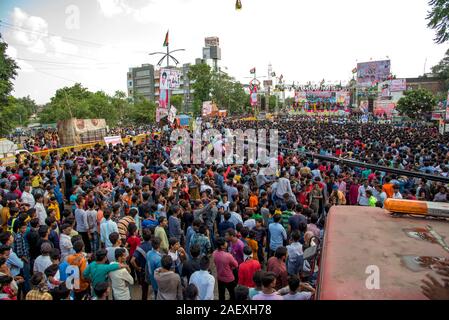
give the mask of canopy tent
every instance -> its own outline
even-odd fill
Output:
[[[190,116],[186,115],[180,115],[176,117],[178,118],[176,119],[179,119],[179,125],[182,126],[188,126],[190,122],[191,118]]]

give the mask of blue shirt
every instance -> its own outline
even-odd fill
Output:
[[[156,281],[154,277],[154,274],[155,270],[161,267],[161,261],[162,255],[158,252],[153,249],[147,253],[147,264],[149,279],[148,279],[151,283],[154,290],[158,290],[158,286]]]
[[[68,262],[64,261],[61,263],[60,263],[59,267],[60,281],[66,281],[67,277],[66,270],[69,265]]]
[[[287,235],[285,230],[283,226],[279,223],[273,223],[269,225],[270,239],[270,249],[274,251],[279,247],[283,246],[283,241],[287,239]]]
[[[11,275],[14,277],[19,275],[20,274],[20,270],[24,267],[24,265],[23,261],[19,258],[15,252],[11,251],[10,254],[10,255],[7,261],[7,265],[10,269]]]

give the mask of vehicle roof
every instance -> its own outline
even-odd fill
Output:
[[[320,272],[318,299],[327,300],[416,300],[427,299],[421,292],[421,280],[429,273],[441,279],[431,268],[413,271],[404,264],[403,256],[423,256],[440,257],[449,259],[449,253],[440,244],[412,238],[408,236],[405,229],[431,227],[449,242],[449,222],[445,220],[428,219],[406,216],[394,217],[384,210],[377,208],[344,206],[331,208],[328,218],[323,247]],[[380,276],[380,290],[367,290],[366,282],[370,274],[366,273],[367,266],[379,266]]]

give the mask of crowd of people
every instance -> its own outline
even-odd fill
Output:
[[[320,161],[307,156],[306,152],[354,160],[388,167],[446,176],[449,171],[448,137],[439,135],[433,127],[396,127],[390,124],[377,124],[348,121],[343,125],[322,118],[286,117],[267,121],[243,121],[230,118],[210,121],[208,125],[224,132],[226,128],[279,129],[278,173],[267,176],[261,164],[226,165],[219,163],[211,165],[176,164],[171,162],[170,153],[177,141],[170,141],[170,129],[148,136],[142,145],[131,141],[125,145],[98,146],[71,153],[49,152],[47,157],[29,155],[24,158],[17,157],[17,166],[0,168],[0,299],[11,300],[107,300],[153,299],[162,300],[306,300],[315,297],[319,261],[316,251],[323,239],[327,213],[333,205],[352,205],[381,207],[387,198],[448,202],[446,186],[442,183]],[[431,283],[426,288],[428,297],[432,297]]]

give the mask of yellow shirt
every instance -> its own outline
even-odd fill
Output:
[[[60,209],[58,204],[57,203],[55,204],[51,203],[48,208],[50,211],[50,209],[54,209],[55,211],[55,218],[58,220],[56,221],[60,221],[61,217],[60,216]]]
[[[43,181],[41,177],[40,176],[40,175],[33,177],[31,183],[33,188],[38,188]]]

